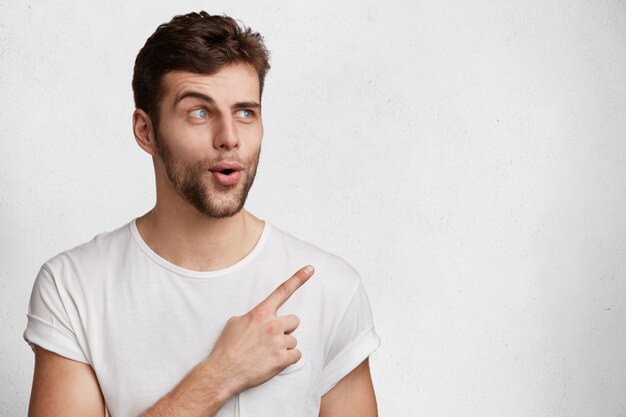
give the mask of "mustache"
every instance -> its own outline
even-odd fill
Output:
[[[235,152],[227,152],[216,158],[208,158],[198,163],[197,166],[203,170],[207,170],[216,165],[220,163],[236,163],[241,164],[244,168],[249,165],[249,161],[245,161]]]
[[[258,166],[260,158],[262,148],[259,148],[257,153],[249,156],[249,160],[243,160],[237,150],[232,151],[227,151],[223,153],[219,156],[214,158],[208,158],[204,160],[199,162],[197,166],[199,170],[208,170],[212,167],[222,162],[227,163],[237,163],[242,165],[244,171],[252,167]]]

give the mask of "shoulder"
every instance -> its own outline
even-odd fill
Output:
[[[62,274],[67,274],[73,272],[78,272],[85,269],[96,270],[109,263],[113,260],[119,259],[120,255],[125,252],[132,239],[130,228],[128,223],[111,231],[101,233],[97,235],[91,240],[64,251],[51,258],[44,264],[42,269],[53,275]]]
[[[48,260],[41,268],[33,285],[29,310],[34,315],[50,323],[63,322],[66,328],[73,328],[69,317],[75,318],[81,316],[95,297],[102,297],[109,283],[117,277],[116,270],[124,262],[128,245],[132,238],[127,224],[110,232],[101,233],[88,242],[62,252]]]

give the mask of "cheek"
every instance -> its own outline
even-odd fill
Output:
[[[240,132],[240,140],[243,145],[250,149],[252,153],[256,154],[257,150],[261,147],[261,145],[263,134],[263,125],[254,125],[248,127]]]
[[[180,161],[186,163],[195,162],[207,157],[207,149],[208,147],[206,138],[207,134],[199,132],[199,129],[192,129],[170,125],[165,130],[159,132],[159,138],[165,142],[171,156]]]

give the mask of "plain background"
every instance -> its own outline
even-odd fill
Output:
[[[265,136],[259,173],[247,207],[259,217],[345,258],[362,273],[383,345],[370,359],[381,416],[405,417],[510,416],[625,416],[626,408],[626,4],[621,1],[378,1],[266,2],[236,1],[142,2],[136,1],[0,1],[0,245],[0,365],[0,416],[26,415],[34,356],[22,338],[31,286],[41,264],[54,255],[126,222],[150,209],[155,199],[151,161],[134,142],[131,130],[132,97],[130,83],[135,55],[156,26],[177,14],[200,9],[235,16],[264,35],[273,57],[264,97]]]

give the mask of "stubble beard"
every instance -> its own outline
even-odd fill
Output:
[[[237,184],[229,186],[221,185],[214,182],[209,167],[223,160],[242,162],[235,158],[228,158],[228,153],[224,154],[218,161],[201,161],[192,166],[185,165],[173,157],[167,146],[157,139],[157,150],[163,162],[167,176],[179,195],[196,208],[200,213],[212,218],[227,218],[239,213],[243,207],[254,181],[260,157],[260,150],[252,157],[248,163],[244,163],[244,168],[241,172],[241,177]],[[221,195],[213,195],[209,190],[212,185]]]

